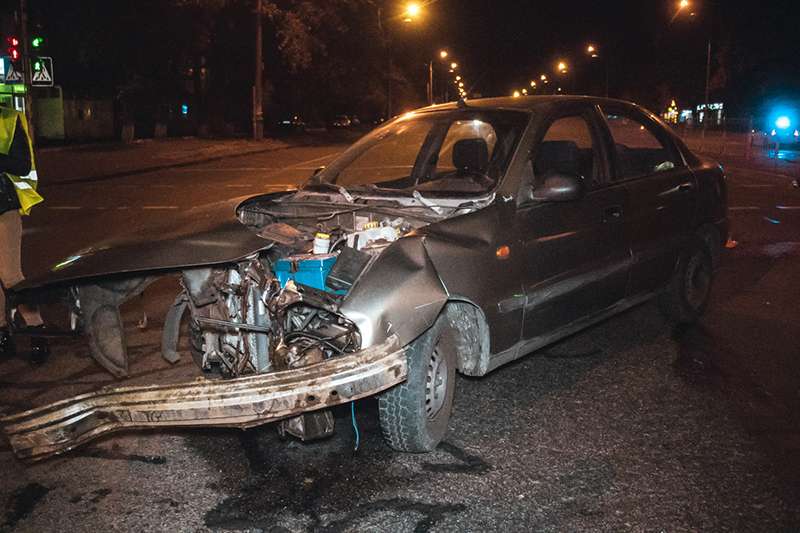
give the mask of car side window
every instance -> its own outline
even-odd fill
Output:
[[[536,185],[540,185],[549,174],[563,174],[575,176],[582,176],[589,183],[597,184],[599,180],[599,156],[589,124],[583,116],[577,115],[556,119],[548,128],[544,137],[534,152],[533,169]]]
[[[653,126],[622,112],[603,110],[610,131],[616,156],[616,180],[622,180],[635,178],[672,170],[680,165],[680,159],[675,150],[659,138],[652,130]]]

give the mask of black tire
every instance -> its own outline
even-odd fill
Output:
[[[446,434],[452,409],[457,361],[453,339],[454,332],[445,319],[440,317],[430,329],[408,346],[407,353],[409,367],[407,381],[379,395],[379,417],[383,436],[388,445],[398,451],[420,453],[433,451]]]
[[[661,295],[660,300],[661,308],[667,318],[678,323],[693,323],[699,320],[708,305],[713,278],[713,263],[711,253],[706,242],[698,238],[681,253],[676,269],[670,282]]]

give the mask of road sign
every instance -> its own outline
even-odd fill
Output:
[[[38,57],[34,56],[31,60],[32,71],[32,76],[31,81],[33,86],[53,86],[53,62],[51,57]]]
[[[51,57],[39,56],[33,56],[31,59],[31,70],[32,74],[31,81],[33,86],[38,86],[49,87],[54,85],[53,61]],[[11,84],[20,84],[24,83],[24,75],[23,71],[19,69],[20,63],[11,61],[9,56],[2,56],[0,59],[0,83]]]
[[[4,76],[1,82],[8,84],[20,84],[24,82],[23,76],[23,72],[18,69],[14,62],[10,61],[10,58],[6,56],[2,57],[4,68]]]

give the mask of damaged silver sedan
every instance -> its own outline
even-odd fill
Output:
[[[0,422],[18,456],[36,459],[63,452],[100,435],[120,429],[167,426],[250,426],[276,421],[280,431],[308,440],[333,432],[332,406],[377,394],[383,436],[394,450],[430,452],[444,437],[452,409],[455,373],[480,376],[525,354],[658,294],[669,314],[680,320],[696,320],[707,304],[712,272],[727,234],[724,177],[718,165],[698,159],[652,115],[631,104],[601,99],[552,97],[523,100],[499,99],[437,106],[402,116],[363,138],[299,189],[239,201],[232,212],[193,211],[148,243],[146,255],[135,238],[99,244],[65,259],[40,279],[29,282],[30,293],[56,287],[70,300],[75,325],[87,335],[93,357],[116,377],[126,376],[129,362],[118,307],[162,273],[180,271],[183,288],[169,312],[163,335],[163,357],[176,362],[180,322],[188,318],[191,354],[206,380],[185,384],[103,390],[7,417]]]

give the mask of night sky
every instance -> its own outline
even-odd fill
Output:
[[[439,0],[429,4],[428,37],[437,45],[450,46],[463,61],[469,81],[479,80],[477,90],[486,94],[506,94],[530,80],[530,76],[545,71],[552,72],[557,59],[564,57],[572,65],[578,92],[602,90],[603,64],[587,64],[584,46],[591,41],[599,47],[604,60],[609,60],[611,95],[638,100],[655,107],[666,98],[677,97],[681,105],[701,102],[703,98],[707,39],[711,34],[714,51],[714,77],[719,81],[721,61],[725,68],[725,89],[714,89],[714,96],[725,99],[732,107],[755,107],[763,98],[800,96],[800,2],[788,0],[756,1],[723,1],[694,0],[695,17],[682,15],[671,23],[678,2],[655,0],[616,0],[609,2],[585,1]]]
[[[734,1],[692,0],[693,18],[686,11],[671,22],[679,3],[675,0],[616,0],[608,2],[589,0],[420,0],[425,5],[422,19],[416,24],[395,23],[393,40],[397,63],[403,65],[421,102],[425,94],[426,64],[444,46],[460,64],[468,86],[483,96],[508,95],[544,72],[553,77],[556,61],[563,58],[570,64],[570,74],[560,82],[566,92],[604,94],[605,71],[608,67],[611,96],[633,100],[660,111],[675,97],[682,109],[703,102],[706,62],[706,44],[710,36],[713,44],[712,101],[723,101],[732,116],[756,115],[766,102],[777,100],[800,101],[800,0]],[[69,41],[69,35],[93,36],[100,48],[90,52],[108,62],[107,70],[131,69],[140,64],[143,76],[159,76],[160,50],[142,50],[136,35],[156,32],[154,22],[143,14],[142,4],[125,0],[98,2],[94,0],[29,0],[34,20],[40,20],[53,39],[51,53],[56,59],[61,80],[88,90],[95,82],[69,64],[83,61]],[[249,26],[228,44],[239,48],[245,56],[251,52]],[[585,51],[587,43],[597,44],[601,57],[591,61]],[[97,85],[109,84],[112,77],[96,67]],[[384,0],[395,11],[405,6],[405,0]],[[249,87],[249,67],[242,69],[242,86]],[[125,31],[124,43],[113,42],[115,32]],[[381,48],[380,42],[365,41],[363,47]],[[274,81],[277,66],[267,57]],[[2,0],[7,7],[15,5],[17,0]],[[375,9],[365,0],[363,9]],[[243,56],[242,66],[253,61]],[[106,18],[121,19],[106,24]]]

